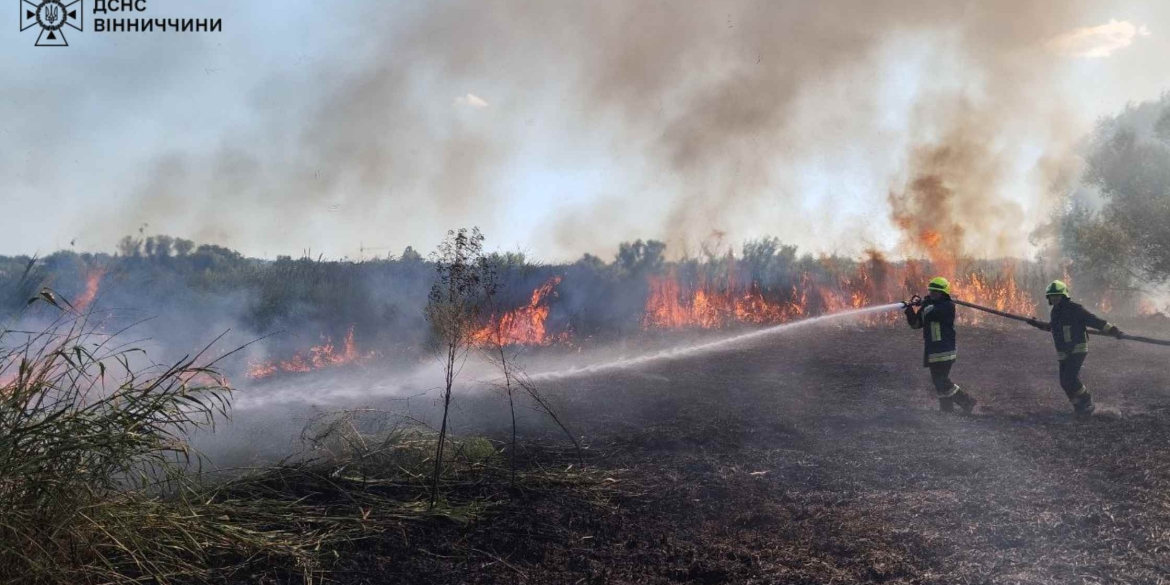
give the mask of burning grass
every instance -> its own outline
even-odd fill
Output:
[[[490,315],[488,319],[489,323],[471,334],[471,343],[477,346],[488,347],[498,344],[509,345],[545,345],[566,341],[571,337],[567,330],[554,335],[546,329],[546,322],[550,312],[549,299],[555,294],[555,290],[564,278],[557,275],[533,291],[528,304],[499,315]]]
[[[816,278],[811,270],[803,272],[796,284],[786,288],[767,288],[758,281],[738,278],[733,263],[714,276],[702,273],[687,281],[674,274],[650,278],[648,295],[641,323],[645,330],[718,329],[743,325],[777,325],[809,317],[836,313],[904,299],[916,292],[921,294],[932,267],[914,262],[896,264],[887,263],[876,254],[851,270],[825,262],[822,276]],[[956,298],[1004,311],[1033,315],[1038,310],[1037,297],[1029,293],[1031,282],[1022,287],[1015,263],[1004,261],[997,265],[953,267],[950,278]],[[968,312],[961,314],[961,322],[968,325],[985,324],[990,320],[982,313]],[[868,325],[886,324],[900,319],[895,313],[864,318]]]
[[[918,283],[917,266],[894,268],[871,263],[871,268],[836,276],[827,286],[807,277],[782,296],[752,285],[745,289],[737,288],[733,279],[724,280],[721,287],[691,288],[680,277],[652,280],[640,328],[620,340],[624,344],[652,347],[663,342],[677,343],[711,334],[743,333],[826,315],[838,314],[881,305],[872,304],[888,295],[896,298],[901,286],[890,284],[893,277],[903,278],[902,282]],[[494,363],[499,349],[513,356],[535,351],[557,355],[602,346],[611,337],[574,336],[570,325],[556,318],[557,287],[565,280],[556,276],[532,291],[529,303],[514,309],[488,313],[487,325],[474,329],[468,343]],[[1027,315],[1037,314],[1033,300],[1019,283],[1036,279],[1036,274],[1012,272],[1011,263],[992,268],[986,266],[972,267],[966,276],[953,281],[960,298],[976,298],[986,306]],[[247,378],[258,381],[281,373],[292,374],[332,367],[345,367],[369,362],[371,357],[388,353],[358,350],[351,334],[347,336],[344,353],[331,353],[333,346],[329,341],[309,349],[308,355],[335,356],[340,359],[305,359],[300,351],[290,359],[251,364]],[[888,308],[850,317],[851,323],[865,327],[886,329],[903,325],[902,312]],[[959,310],[959,325],[1007,329],[1015,323],[972,309]],[[417,359],[418,347],[398,354],[407,359]]]
[[[266,378],[278,373],[302,373],[332,367],[363,363],[376,356],[376,352],[365,352],[359,351],[354,339],[354,328],[351,324],[340,346],[335,345],[331,337],[323,335],[320,343],[309,348],[304,352],[297,351],[289,359],[257,362],[249,364],[246,376],[250,379],[256,380]]]
[[[100,288],[101,281],[106,273],[106,267],[99,267],[90,270],[86,273],[85,280],[85,287],[83,292],[73,303],[75,309],[80,313],[85,312],[93,303],[96,299]]]
[[[182,429],[209,424],[225,413],[230,391],[213,370],[188,359],[169,367],[132,371],[131,350],[115,350],[115,340],[81,332],[69,323],[33,339],[3,338],[0,402],[0,581],[18,583],[200,582],[507,583],[610,582],[984,582],[1157,581],[1166,562],[1168,456],[1165,444],[1166,376],[1151,364],[1163,348],[1099,344],[1089,375],[1099,395],[1145,414],[1078,425],[1068,422],[1047,337],[1029,330],[964,329],[958,378],[977,393],[988,410],[976,417],[945,417],[933,411],[916,333],[862,327],[826,328],[823,335],[772,338],[768,345],[572,382],[571,415],[591,441],[584,472],[575,453],[523,442],[515,478],[497,440],[456,436],[445,456],[442,498],[429,510],[428,477],[433,467],[434,431],[375,409],[329,413],[312,420],[303,433],[306,451],[281,465],[224,478],[193,473]],[[846,342],[860,349],[842,355]]]
[[[937,269],[924,262],[890,263],[875,252],[864,262],[847,262],[832,258],[811,260],[781,279],[767,277],[733,257],[700,264],[678,265],[661,275],[645,275],[645,298],[633,316],[641,331],[654,333],[772,326],[807,318],[889,303],[923,292],[924,284]],[[527,302],[486,315],[470,337],[472,345],[483,348],[498,344],[509,346],[581,346],[583,341],[574,338],[575,315],[568,315],[558,304],[560,288],[576,285],[565,275],[551,276],[527,295]],[[1034,266],[1009,261],[951,262],[947,266],[956,298],[995,309],[1030,316],[1043,312],[1038,296],[1029,291],[1042,290],[1046,279]],[[376,352],[358,350],[351,324],[342,344],[335,345],[331,338],[323,336],[322,342],[285,358],[250,364],[246,377],[256,380],[282,373],[297,373],[367,362]],[[1001,327],[1005,323],[978,311],[960,311],[959,324]],[[867,326],[883,326],[898,323],[902,317],[893,311],[859,318]]]

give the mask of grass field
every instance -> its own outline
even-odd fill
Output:
[[[1030,330],[962,330],[954,379],[981,400],[975,416],[937,413],[916,333],[902,329],[827,326],[729,351],[547,384],[574,432],[585,439],[584,466],[574,451],[550,439],[523,443],[516,483],[511,482],[501,442],[468,439],[451,468],[442,507],[427,513],[417,464],[425,461],[427,436],[399,426],[372,430],[341,415],[318,422],[320,457],[313,465],[291,465],[187,493],[214,494],[204,511],[225,536],[247,529],[254,547],[248,555],[227,555],[222,547],[184,561],[213,568],[171,578],[176,582],[199,580],[218,582],[474,583],[1165,583],[1170,559],[1170,363],[1164,348],[1095,339],[1084,376],[1100,405],[1098,418],[1075,424],[1056,380],[1056,360],[1046,335]],[[483,398],[465,398],[461,408],[472,410]],[[488,440],[506,436],[480,425]]]

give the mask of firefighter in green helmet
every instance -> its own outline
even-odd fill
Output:
[[[935,277],[928,282],[928,298],[922,299],[916,296],[905,308],[905,314],[910,327],[914,329],[922,329],[925,343],[924,367],[928,367],[942,412],[950,412],[956,404],[968,414],[974,410],[977,400],[951,381],[949,374],[957,356],[956,334],[954,324],[956,309],[950,297],[951,289],[949,282],[944,277]]]
[[[1088,352],[1088,328],[1098,329],[1105,334],[1120,337],[1123,333],[1117,327],[1098,317],[1081,305],[1071,300],[1068,286],[1060,280],[1054,280],[1046,290],[1045,294],[1051,309],[1050,324],[1033,319],[1028,321],[1030,325],[1052,333],[1059,363],[1059,376],[1060,384],[1074,409],[1074,417],[1080,420],[1089,418],[1095,409],[1090,392],[1081,381],[1079,376]]]

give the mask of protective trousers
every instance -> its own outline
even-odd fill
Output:
[[[1091,412],[1093,408],[1091,395],[1078,376],[1087,356],[1086,352],[1069,355],[1059,362],[1059,375],[1061,387],[1077,412]]]
[[[958,405],[966,412],[970,413],[975,405],[975,399],[962,390],[958,385],[953,383],[949,377],[954,361],[945,361],[947,362],[930,363],[929,368],[933,384],[939,400],[940,409],[945,412],[951,412],[954,405]]]
[[[941,397],[949,397],[955,385],[948,377],[955,361],[945,361],[947,362],[929,363],[929,369],[933,385],[937,393]]]

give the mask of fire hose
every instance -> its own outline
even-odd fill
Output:
[[[1030,325],[1035,325],[1048,326],[1047,322],[1010,313],[951,298],[951,300],[956,304],[992,314],[1009,319],[1026,323]],[[1121,334],[1116,336],[1109,336],[1118,339],[1134,341],[1157,345],[1170,346],[1170,340],[1163,340],[1140,336],[1125,334]],[[921,299],[916,296],[909,301],[903,301],[903,305],[908,306],[920,304]]]

